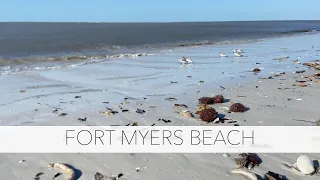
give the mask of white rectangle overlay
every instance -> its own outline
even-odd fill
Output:
[[[320,127],[314,126],[236,126],[232,127],[216,126],[134,126],[130,127],[122,126],[0,126],[0,153],[239,153],[243,152],[260,153],[320,153]]]

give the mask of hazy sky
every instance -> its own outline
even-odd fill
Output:
[[[97,22],[155,22],[174,21],[222,21],[255,20],[316,20],[320,19],[320,0],[0,0],[0,21],[57,21],[62,22],[66,21]]]

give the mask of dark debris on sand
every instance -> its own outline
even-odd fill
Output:
[[[258,155],[254,153],[242,153],[238,155],[241,157],[234,159],[236,164],[240,167],[237,168],[244,168],[251,169],[255,167],[256,166],[260,166],[258,165],[262,163],[262,161]]]
[[[169,123],[173,121],[169,120],[168,120],[160,118],[159,117],[158,121],[163,121],[165,123]]]
[[[59,117],[62,117],[68,115],[67,113],[63,113],[59,114]]]
[[[233,112],[245,112],[245,108],[246,109],[244,105],[240,103],[235,103],[230,106],[230,111]]]
[[[87,120],[87,117],[83,118],[78,118],[78,120],[83,122]]]
[[[210,97],[200,97],[202,98],[198,99],[199,100],[199,104],[214,104],[214,98]]]
[[[221,95],[217,95],[213,97],[214,104],[215,103],[224,103],[224,97]]]
[[[143,114],[147,111],[137,108],[136,113]]]
[[[271,171],[269,171],[265,174],[264,179],[265,180],[287,180],[287,178],[285,176],[275,173]]]
[[[215,120],[218,116],[218,114],[214,108],[206,108],[208,109],[203,109],[200,113],[200,120],[207,122],[211,122]]]

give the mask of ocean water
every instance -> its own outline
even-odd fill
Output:
[[[0,72],[21,71],[23,70],[60,67],[62,65],[77,65],[106,60],[115,58],[150,55],[171,49],[189,46],[211,45],[223,43],[230,43],[247,42],[276,37],[294,35],[304,33],[314,33],[320,30],[320,21],[256,21],[252,22],[206,22],[184,23],[9,23],[0,23]]]

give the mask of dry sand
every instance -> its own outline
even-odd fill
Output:
[[[320,34],[274,39],[256,43],[232,45],[208,46],[196,48],[186,48],[159,55],[111,61],[72,68],[37,72],[32,72],[10,75],[0,77],[1,88],[0,109],[0,125],[125,125],[135,120],[140,125],[167,125],[171,126],[194,125],[217,126],[232,126],[236,124],[243,126],[257,125],[266,126],[294,126],[301,125],[312,126],[319,118],[319,108],[320,98],[319,94],[320,80],[315,78],[305,83],[307,87],[293,86],[296,80],[307,80],[303,76],[311,75],[317,72],[293,61],[298,59],[302,63],[318,59],[320,51]],[[40,179],[51,179],[58,172],[45,167],[48,163],[59,162],[71,165],[76,169],[77,178],[83,180],[93,179],[93,175],[97,172],[107,175],[125,174],[119,179],[138,180],[214,179],[223,180],[246,179],[241,176],[229,173],[236,167],[232,159],[219,154],[0,154],[0,179],[32,179],[39,171],[44,173]],[[223,94],[229,101],[222,104],[212,106],[221,114],[233,119],[236,123],[206,123],[176,114],[179,109],[172,107],[176,103],[187,104],[189,110],[195,112],[199,97]],[[289,179],[320,179],[319,175],[307,176],[298,176],[280,167],[283,162],[292,164],[300,154],[258,154],[263,161],[261,165],[251,170],[261,176],[270,171],[285,175]],[[250,108],[246,113],[225,113],[221,107],[229,106],[233,102],[239,102]],[[196,62],[192,65],[179,66],[177,59],[182,56],[191,57]],[[120,113],[109,117],[101,116],[98,112],[106,107],[113,108]],[[234,58],[232,54],[232,48],[239,48],[246,50],[245,57]],[[249,71],[255,68],[263,68],[261,72],[256,75]],[[219,58],[218,52],[228,53],[229,57],[225,58]],[[276,61],[271,59],[290,56],[286,61]],[[137,108],[148,111],[142,115],[135,112]],[[159,118],[170,119],[171,123],[158,122]],[[320,159],[320,154],[308,154],[313,159]],[[281,76],[265,79],[281,72],[286,72]],[[172,97],[178,99],[172,102],[164,99]],[[295,74],[296,70],[306,70],[305,73]],[[85,123],[76,119],[87,117]],[[118,106],[130,111],[122,112]],[[68,113],[63,117],[59,117],[59,113]],[[120,104],[126,98],[127,104]],[[142,169],[138,172],[134,170],[138,167]],[[65,178],[61,175],[57,180]],[[19,90],[26,90],[22,94]],[[58,112],[52,113],[58,108]],[[235,157],[236,153],[230,156]]]

